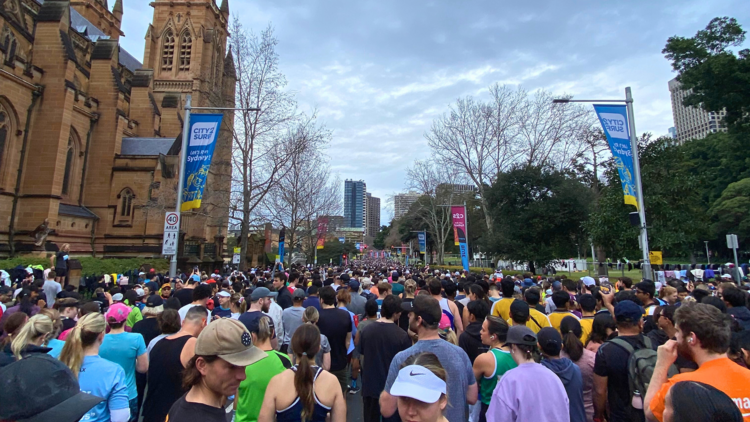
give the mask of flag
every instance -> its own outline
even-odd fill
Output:
[[[284,261],[285,245],[285,229],[283,226],[279,234],[279,258],[282,263]]]
[[[624,105],[603,105],[595,104],[594,108],[603,128],[616,164],[621,181],[624,198],[624,203],[632,205],[638,208],[638,203],[636,197],[635,175],[634,168],[633,153],[631,145],[627,115],[627,107]]]
[[[326,232],[327,234],[328,218],[326,217],[319,217],[318,220],[317,236],[316,249],[324,249],[325,238]]]
[[[422,254],[426,253],[426,232],[419,232],[418,234],[419,252]]]
[[[185,177],[183,181],[182,200],[180,211],[186,211],[200,207],[205,186],[223,115],[219,114],[192,114],[190,120],[187,151],[182,151],[185,155]]]
[[[466,223],[465,206],[452,206],[451,209],[454,231],[455,239],[460,248],[462,263],[464,270],[469,272],[468,252],[466,230]]]

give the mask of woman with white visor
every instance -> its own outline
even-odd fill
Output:
[[[400,418],[405,421],[424,422],[446,422],[443,412],[447,405],[446,388],[446,372],[440,363],[436,355],[427,351],[407,358],[399,372],[397,377],[391,389],[390,394],[398,398],[398,410]]]

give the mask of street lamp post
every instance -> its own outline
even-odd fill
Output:
[[[588,103],[625,103],[626,105],[631,146],[634,168],[634,175],[638,207],[638,212],[640,219],[640,243],[642,251],[643,263],[642,268],[643,278],[649,279],[653,280],[650,261],[646,219],[641,176],[641,172],[639,163],[638,144],[635,129],[632,92],[630,87],[625,87],[625,100],[583,100],[561,99],[554,99],[552,103],[569,103],[573,102]]]
[[[704,241],[705,246],[706,250],[708,264],[710,267],[710,258],[708,245],[709,241]]]

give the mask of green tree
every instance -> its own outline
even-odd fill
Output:
[[[334,265],[338,265],[340,256],[344,254],[352,255],[358,253],[358,251],[353,243],[349,242],[342,243],[337,240],[329,240],[324,243],[324,248],[319,250],[318,251],[318,262],[322,264],[327,264],[331,259]]]
[[[745,243],[750,241],[750,178],[746,178],[731,184],[724,191],[721,196],[711,207],[708,212],[712,222],[711,229],[715,236],[720,237],[730,233],[737,234],[739,241]]]
[[[744,42],[746,33],[733,17],[713,18],[704,30],[699,30],[693,38],[675,36],[669,38],[662,52],[672,63],[673,69],[680,73],[677,77],[683,88],[692,92],[682,101],[684,105],[702,108],[707,111],[727,111],[723,121],[732,129],[750,129],[750,63],[750,49],[743,49],[736,53],[728,48],[740,46]]]
[[[390,226],[381,226],[381,227],[375,238],[373,242],[374,249],[381,250],[385,250],[385,240],[388,236],[390,232]]]
[[[487,198],[495,230],[488,242],[496,253],[511,260],[528,262],[532,271],[538,266],[542,266],[555,259],[575,255],[577,244],[585,239],[582,224],[587,219],[591,193],[590,189],[570,174],[538,166],[527,166],[516,168],[499,174],[496,181],[489,190]]]

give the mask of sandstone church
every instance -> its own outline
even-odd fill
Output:
[[[145,36],[143,64],[119,46],[122,19],[142,19],[138,16],[123,16],[123,0],[116,0],[111,9],[106,0],[0,0],[0,256],[56,251],[64,243],[70,244],[72,255],[94,255],[98,257],[160,257],[165,212],[174,210],[185,98],[190,93],[193,107],[234,107],[235,73],[232,55],[227,50],[229,0],[164,0],[151,1],[154,16]],[[231,113],[227,113],[217,144],[201,208],[183,215],[179,256],[185,264],[220,265],[224,238],[227,232],[231,174]]]

